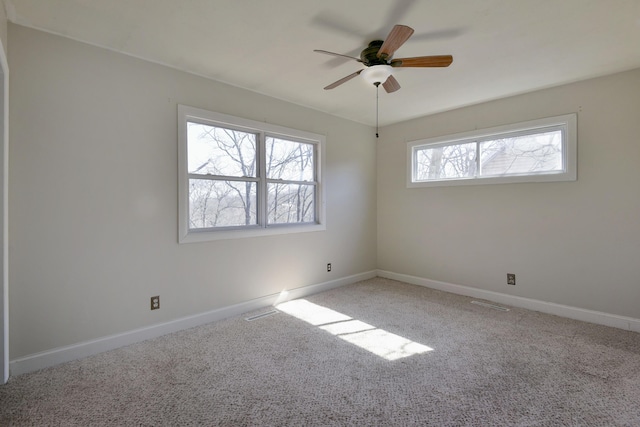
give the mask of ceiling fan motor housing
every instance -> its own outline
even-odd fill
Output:
[[[375,40],[370,42],[368,46],[361,52],[360,57],[362,61],[365,66],[382,65],[387,65],[390,57],[385,59],[381,58],[378,58],[377,54],[380,48],[384,42],[380,40]]]

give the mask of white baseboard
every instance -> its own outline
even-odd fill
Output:
[[[234,305],[146,327],[50,350],[29,355],[10,361],[10,375],[14,376],[34,371],[89,356],[135,343],[193,327],[213,322],[263,308],[292,299],[300,298],[317,293],[371,278],[376,277],[376,271],[370,271],[322,283],[289,290],[285,293],[270,295]]]
[[[578,320],[636,332],[640,332],[640,319],[622,316],[564,305],[532,299],[504,294],[496,292],[438,281],[381,270],[377,270],[377,276],[448,292],[487,300],[498,303]]]

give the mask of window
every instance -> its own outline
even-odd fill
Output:
[[[576,123],[576,114],[544,119],[453,135],[417,141],[408,143],[407,163],[408,167],[407,182],[408,187],[526,182],[564,181],[576,180],[576,156],[577,152]]]
[[[216,113],[180,105],[178,109],[179,127],[179,241],[186,242],[256,236],[285,233],[324,230],[323,192],[321,180],[321,164],[324,136]]]

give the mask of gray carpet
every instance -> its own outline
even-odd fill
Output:
[[[281,312],[249,322],[243,316],[183,331],[37,372],[11,378],[8,384],[0,387],[0,425],[118,425],[317,426],[640,426],[640,334],[513,308],[505,312],[469,303],[472,299],[389,280],[376,278],[308,297],[298,316]],[[333,313],[334,317],[318,320],[313,307],[322,315]],[[295,315],[296,304],[282,307]]]

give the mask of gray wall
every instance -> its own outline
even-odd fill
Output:
[[[4,1],[0,1],[0,39],[6,54],[7,48],[7,28],[8,24]]]
[[[376,247],[375,140],[369,127],[126,56],[9,23],[10,103],[10,318],[11,359],[223,307],[297,287],[320,283],[375,269]],[[326,135],[326,159],[327,231],[183,245],[177,244],[177,103]],[[161,295],[161,310],[149,311],[149,297]],[[333,272],[326,273],[326,262],[333,262]]]
[[[640,119],[640,70],[627,72],[513,97],[414,120],[383,128],[378,147],[378,268],[392,272],[636,318],[640,318],[640,194],[638,187],[640,181]],[[514,184],[407,189],[405,185],[406,157],[406,142],[420,139],[569,113],[578,112],[578,178],[577,182]],[[507,272],[517,274],[516,287],[506,285]]]

